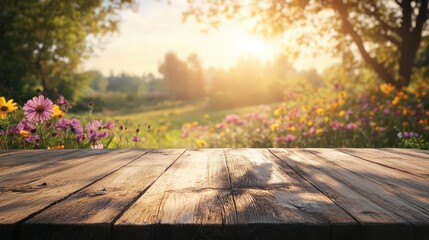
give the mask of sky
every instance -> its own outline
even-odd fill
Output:
[[[192,53],[198,54],[205,68],[228,68],[234,65],[240,57],[251,56],[259,58],[261,62],[273,61],[277,55],[281,54],[283,49],[282,44],[288,39],[265,39],[259,35],[252,33],[250,28],[234,21],[222,26],[218,31],[214,29],[205,34],[202,30],[204,26],[193,21],[182,23],[182,13],[187,9],[186,0],[172,0],[169,5],[166,0],[157,1],[153,0],[140,0],[138,11],[125,10],[121,12],[121,20],[120,31],[104,40],[103,47],[95,50],[94,54],[82,64],[83,70],[99,70],[105,75],[112,73],[117,74],[125,72],[135,75],[152,73],[159,75],[158,68],[165,54],[170,51],[176,52],[180,59],[185,59]],[[332,63],[332,59],[325,56],[317,57],[302,57],[294,61],[293,66],[299,70],[314,68],[320,72]]]

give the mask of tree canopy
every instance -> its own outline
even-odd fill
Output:
[[[117,31],[120,20],[118,10],[125,8],[131,8],[135,6],[135,0],[70,0],[66,1],[46,0],[2,0],[0,6],[0,93],[16,99],[24,99],[31,95],[37,87],[41,87],[44,92],[51,96],[60,92],[71,97],[85,80],[84,75],[77,73],[77,69],[82,60],[90,54],[96,42],[104,35]]]
[[[418,60],[419,52],[424,52],[429,40],[427,23],[428,15],[428,0],[290,0],[286,1],[282,0],[226,1],[208,0],[204,1],[188,0],[188,9],[184,13],[184,18],[193,17],[198,21],[216,28],[228,20],[243,20],[250,19],[254,21],[256,31],[269,36],[278,36],[292,30],[298,36],[300,44],[320,48],[325,46],[319,44],[321,38],[328,38],[331,45],[336,45],[332,49],[343,54],[348,63],[356,64],[360,59],[376,73],[382,80],[399,88],[410,85]]]

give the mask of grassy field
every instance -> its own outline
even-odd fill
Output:
[[[208,109],[205,102],[182,103],[172,107],[160,107],[160,109],[152,109],[145,111],[128,113],[123,115],[124,109],[120,115],[114,112],[105,111],[101,113],[92,114],[94,119],[101,119],[104,121],[113,121],[117,130],[117,136],[112,142],[110,147],[133,147],[156,148],[184,148],[195,147],[195,139],[184,139],[181,134],[181,129],[184,123],[198,122],[198,124],[206,124],[210,122],[216,123],[221,121],[225,116],[232,113],[243,114],[257,111],[260,105],[214,111]],[[138,134],[142,138],[142,142],[136,143],[130,141],[133,135],[136,135],[136,128],[140,129]],[[118,129],[122,124],[123,130]],[[276,107],[277,103],[271,105]]]

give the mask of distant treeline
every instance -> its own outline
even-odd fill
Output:
[[[168,52],[159,67],[159,78],[152,73],[140,76],[131,75],[126,73],[115,75],[103,76],[99,71],[91,71],[87,73],[90,79],[89,88],[85,93],[85,102],[92,98],[98,99],[99,105],[104,105],[108,98],[115,98],[116,102],[127,101],[145,101],[140,104],[145,104],[168,100],[199,100],[206,99],[210,108],[224,108],[273,102],[283,100],[285,91],[292,88],[297,91],[311,91],[311,89],[323,87],[325,82],[316,70],[298,71],[290,64],[285,56],[280,56],[273,62],[262,63],[256,58],[251,56],[240,58],[236,65],[226,70],[212,68],[208,69],[204,68],[198,55],[194,54],[189,55],[187,59],[183,60],[173,52]],[[114,107],[115,103],[110,103],[110,107]]]

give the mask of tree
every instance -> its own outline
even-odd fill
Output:
[[[74,85],[78,86],[85,81],[76,70],[83,59],[90,54],[97,40],[108,33],[117,31],[120,19],[117,12],[121,9],[135,6],[134,0],[70,0],[66,1],[48,0],[2,0],[0,4],[0,72],[1,94],[10,94],[15,98],[23,98],[40,85],[46,94],[51,96],[63,90],[64,86]],[[76,87],[70,94],[77,90]]]
[[[417,59],[417,54],[428,39],[428,0],[291,0],[287,1],[281,0],[231,1],[200,1],[190,0],[188,9],[184,14],[184,19],[193,16],[198,21],[217,28],[226,19],[253,19],[256,23],[255,31],[271,36],[283,34],[290,30],[301,28],[301,33],[296,32],[293,34],[299,34],[300,43],[310,46],[316,46],[321,37],[328,38],[336,44],[336,50],[341,52],[349,59],[356,59],[356,55],[360,55],[367,66],[371,67],[382,80],[393,85],[398,88],[406,87],[410,84]]]
[[[163,79],[170,95],[174,99],[187,100],[194,99],[198,99],[204,97],[203,80],[203,72],[201,64],[198,55],[192,54],[188,57],[188,61],[183,61],[177,57],[177,56],[174,52],[170,52],[165,55],[163,63],[159,67],[159,72],[163,75]]]

